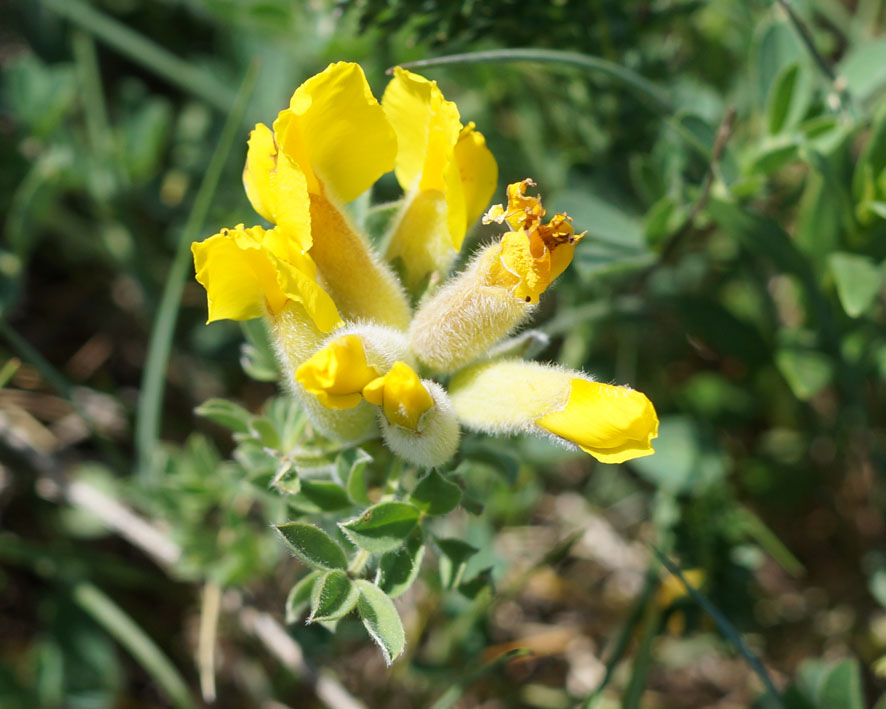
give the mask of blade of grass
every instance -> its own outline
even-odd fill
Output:
[[[141,387],[135,430],[135,442],[139,474],[146,478],[150,473],[150,458],[158,439],[166,368],[170,354],[173,335],[186,278],[190,264],[190,245],[200,234],[223,169],[244,116],[258,73],[258,65],[253,61],[242,83],[233,108],[228,116],[185,225],[166,281],[151,335]]]
[[[150,70],[170,83],[203,100],[225,113],[232,109],[235,99],[233,92],[210,74],[193,63],[180,58],[161,46],[80,0],[43,0],[44,6],[69,20],[136,63]]]
[[[137,623],[98,588],[87,582],[76,583],[72,591],[73,600],[122,645],[154,680],[168,697],[173,705],[182,709],[189,709],[196,706],[191,696],[187,685],[178,670],[154,642]]]
[[[656,604],[647,604],[643,614],[643,631],[638,649],[634,655],[632,671],[628,684],[624,692],[621,705],[622,709],[640,709],[642,698],[645,692],[649,673],[652,663],[652,649],[653,643],[660,630],[662,609]]]
[[[0,389],[4,388],[21,366],[21,360],[16,357],[10,357],[0,369]]]
[[[779,693],[772,680],[759,658],[750,650],[733,625],[704,595],[687,582],[679,568],[675,565],[655,546],[649,545],[661,564],[682,583],[687,593],[713,620],[722,634],[730,641],[761,680],[773,706],[778,707],[783,707]]]
[[[551,63],[574,67],[590,73],[601,74],[615,80],[663,114],[670,114],[674,112],[674,107],[664,90],[641,75],[614,62],[582,53],[547,49],[515,48],[482,51],[458,54],[404,63],[403,68],[425,68],[453,64],[497,63],[514,62]]]
[[[740,504],[736,510],[741,525],[747,535],[752,539],[782,567],[786,572],[795,577],[800,577],[806,572],[803,565],[797,558],[768,526],[752,510]]]
[[[594,709],[601,697],[603,692],[611,680],[617,666],[626,651],[635,628],[644,616],[644,612],[653,594],[658,586],[657,575],[651,569],[647,573],[643,590],[632,608],[627,620],[622,626],[606,664],[605,673],[600,683],[585,700],[584,709]]]
[[[503,654],[472,672],[467,673],[461,680],[446,690],[436,702],[432,705],[431,709],[449,709],[459,700],[468,687],[484,675],[498,667],[514,659],[530,655],[531,651],[525,648],[517,648]]]
[[[72,47],[81,93],[81,104],[85,119],[87,134],[92,151],[100,158],[101,162],[116,168],[115,161],[109,160],[112,144],[110,128],[94,40],[89,34],[81,30],[75,30],[71,36]]]

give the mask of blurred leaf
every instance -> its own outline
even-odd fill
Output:
[[[805,401],[811,399],[830,383],[833,375],[833,367],[829,358],[817,350],[786,346],[779,349],[775,355],[775,363],[797,398]]]
[[[476,599],[483,591],[488,589],[493,594],[495,588],[492,575],[492,567],[489,567],[476,574],[473,578],[458,585],[458,592],[469,599]]]
[[[666,416],[661,419],[658,438],[652,443],[656,451],[654,455],[630,461],[629,465],[649,482],[673,494],[699,493],[721,480],[727,472],[725,459],[711,432],[696,421],[684,416]]]
[[[510,485],[516,484],[520,466],[520,458],[501,441],[467,438],[462,445],[462,450],[467,460],[462,461],[457,467],[456,473],[468,476],[471,467],[475,461],[488,465]]]
[[[884,101],[874,116],[871,127],[870,136],[856,164],[852,182],[852,190],[854,199],[858,202],[878,197],[872,184],[886,169],[886,101]],[[879,197],[886,198],[886,194]],[[869,185],[867,190],[865,182]]]
[[[359,598],[357,602],[357,609],[369,634],[382,650],[386,662],[389,666],[403,651],[405,647],[405,634],[401,619],[391,599],[379,588],[365,580],[356,580],[355,585],[359,591]]]
[[[252,418],[252,414],[241,406],[225,399],[213,398],[205,401],[195,409],[195,413],[235,432],[242,433],[249,433],[249,423]]]
[[[883,286],[884,275],[881,269],[873,260],[866,256],[848,253],[834,253],[829,256],[829,264],[835,280],[838,295],[843,308],[850,317],[857,318],[870,306]]]
[[[654,204],[647,213],[644,230],[645,238],[648,244],[654,247],[659,245],[678,230],[685,221],[688,215],[687,209],[670,195],[665,195]]]
[[[254,434],[261,442],[265,446],[273,450],[279,450],[282,446],[281,438],[275,425],[268,419],[262,416],[255,416],[250,419],[249,424],[250,432]]]
[[[360,517],[339,525],[350,540],[360,548],[373,553],[383,553],[392,551],[403,545],[418,522],[421,513],[414,505],[397,501],[386,501],[366,509]]]
[[[794,136],[782,136],[773,140],[764,141],[750,163],[750,170],[756,172],[768,175],[779,169],[789,162],[798,159],[799,155],[800,144]]]
[[[314,569],[330,570],[347,568],[347,559],[344,551],[338,543],[324,531],[313,525],[296,522],[291,522],[274,527],[291,551],[303,562]]]
[[[351,448],[340,453],[336,461],[338,478],[346,483],[347,495],[353,503],[361,505],[370,505],[365,478],[365,474],[368,464],[372,462],[373,458],[361,448]]]
[[[285,607],[285,623],[292,624],[299,620],[304,612],[309,606],[311,602],[313,585],[322,574],[320,570],[310,572],[299,580],[291,589],[287,597]]]
[[[570,188],[553,201],[555,210],[567,213],[573,218],[577,233],[586,230],[588,234],[576,250],[574,260],[576,269],[586,278],[613,271],[640,268],[654,260],[654,256],[646,245],[643,225],[640,218],[624,209],[589,180],[577,177],[570,179]]]
[[[755,82],[755,91],[759,105],[764,106],[780,74],[794,62],[808,62],[807,53],[787,21],[778,19],[763,25],[759,28],[752,51],[752,64]]]
[[[399,548],[383,554],[379,561],[376,585],[392,598],[396,598],[406,591],[412,584],[418,575],[425,552],[424,536],[421,527],[416,527],[407,539],[405,544]]]
[[[437,470],[431,470],[416,486],[408,500],[413,504],[428,515],[445,515],[457,507],[462,497],[462,492],[459,486],[446,479]]]
[[[120,130],[120,146],[119,151],[131,176],[137,180],[148,180],[156,174],[162,157],[162,152],[168,140],[172,124],[172,111],[168,100],[152,97],[140,103],[135,113],[124,121]]]
[[[769,132],[774,135],[786,130],[794,128],[806,114],[812,99],[813,90],[811,72],[798,62],[794,62],[783,68],[776,78],[771,90],[768,107],[769,121]]]
[[[280,373],[278,364],[264,319],[256,318],[239,323],[247,342],[241,346],[241,366],[247,375],[259,381],[276,381],[280,379]]]
[[[459,584],[469,559],[478,552],[477,548],[458,539],[446,539],[436,538],[435,543],[440,553],[439,562],[441,581],[444,588],[453,588]]]
[[[77,84],[73,67],[66,64],[48,66],[44,64],[32,54],[26,53],[4,65],[3,77],[4,81],[4,96],[11,112],[35,134],[40,137],[47,137],[65,116],[69,114],[77,94]]]
[[[337,483],[329,481],[316,481],[301,477],[300,482],[300,488],[298,492],[287,499],[287,503],[292,507],[305,514],[318,514],[328,512],[333,512],[350,508],[352,504],[344,488]]]
[[[350,613],[356,605],[360,592],[344,570],[335,569],[326,572],[315,581],[312,588],[311,601],[311,613],[307,622],[334,621]]]
[[[856,659],[846,659],[836,665],[828,671],[821,684],[819,696],[819,706],[828,709],[865,709],[865,703],[863,694],[860,668]]]
[[[837,72],[846,82],[849,91],[855,98],[863,103],[870,101],[886,87],[886,38],[881,37],[857,44],[848,50],[837,66]]]

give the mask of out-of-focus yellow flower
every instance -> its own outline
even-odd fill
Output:
[[[552,436],[563,442],[577,446],[601,462],[618,463],[654,453],[651,440],[657,437],[659,421],[653,406],[645,395],[629,388],[609,385],[591,381],[583,374],[557,367],[519,360],[504,360],[472,366],[458,373],[450,382],[449,395],[460,421],[471,429],[494,434],[532,433]]]
[[[673,604],[689,595],[683,582],[675,575],[669,573],[662,580],[656,596],[656,603],[660,609],[666,610]],[[699,590],[704,584],[706,579],[705,569],[697,568],[680,571],[691,589]],[[672,635],[680,635],[684,631],[686,623],[685,613],[679,611],[671,614],[667,620],[667,631]]]
[[[363,342],[357,335],[347,335],[335,340],[318,351],[297,369],[295,379],[309,393],[315,396],[326,407],[332,409],[347,409],[355,407],[362,401],[362,391],[367,384],[379,377],[379,371],[367,363]]]
[[[446,100],[435,82],[398,67],[383,96],[382,105],[397,137],[398,147],[394,173],[405,192],[404,207],[388,246],[387,259],[402,258],[407,274],[407,285],[413,287],[432,271],[446,272],[459,251],[468,228],[479,217],[495,190],[497,179],[497,163],[486,145],[484,136],[475,130],[473,122],[463,127],[456,104]]]
[[[260,316],[268,312],[276,316],[290,300],[302,305],[319,330],[327,332],[342,323],[335,305],[330,297],[316,281],[316,267],[310,256],[293,248],[277,228],[267,231],[261,227],[246,228],[241,224],[231,229],[223,229],[208,239],[191,244],[197,279],[207,291],[208,305],[208,322],[222,319],[245,320]]]
[[[367,401],[381,407],[389,423],[413,430],[418,430],[422,416],[434,406],[434,401],[415,371],[404,362],[398,360],[385,375],[377,378],[365,385],[362,392]]]

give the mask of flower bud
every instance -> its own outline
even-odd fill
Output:
[[[493,434],[531,433],[548,436],[563,444],[577,446],[601,462],[617,463],[654,453],[651,442],[658,434],[658,417],[646,395],[626,387],[614,386],[593,381],[585,374],[547,365],[517,360],[505,360],[473,366],[457,374],[449,384],[450,397],[459,420],[470,429]]]
[[[357,441],[372,435],[376,430],[374,407],[363,400],[362,388],[388,369],[398,360],[413,360],[404,334],[396,330],[378,325],[359,323],[340,328],[324,341],[315,339],[314,351],[304,354],[304,346],[282,353],[287,359],[290,386],[303,405],[315,428],[328,437],[346,441]],[[305,331],[294,315],[280,327],[279,322],[275,334],[283,332],[291,333],[290,341]],[[278,335],[278,351],[283,349]]]
[[[456,452],[460,434],[458,422],[443,388],[435,382],[421,379],[409,366],[402,362],[396,362],[386,375],[378,378],[364,388],[363,393],[367,401],[381,407],[379,418],[384,440],[391,450],[408,462],[424,467],[435,467],[448,461]]]

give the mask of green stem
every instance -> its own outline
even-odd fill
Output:
[[[147,634],[118,606],[98,588],[88,582],[81,582],[74,586],[72,593],[75,602],[97,622],[131,654],[167,695],[174,706],[184,709],[190,709],[196,706],[191,696],[187,685],[176,668]]]
[[[658,86],[641,75],[616,63],[597,57],[575,52],[548,49],[516,48],[472,52],[404,63],[403,68],[423,68],[454,64],[499,63],[512,62],[551,63],[574,67],[590,73],[602,74],[617,81],[660,112],[666,114],[674,113],[674,107],[664,91]]]
[[[370,557],[370,552],[366,550],[361,549],[355,556],[348,568],[348,573],[353,577],[358,577],[363,571]]]
[[[235,99],[233,92],[196,64],[182,59],[118,21],[93,8],[80,0],[43,0],[44,6],[82,28],[136,63],[152,71],[169,82],[205,101],[219,110],[226,113],[232,109]]]
[[[221,136],[211,159],[180,238],[173,262],[170,267],[151,335],[141,387],[135,430],[135,442],[139,474],[146,478],[150,475],[151,458],[158,440],[165,374],[170,354],[173,335],[186,278],[191,264],[189,246],[200,234],[224,166],[242,122],[257,76],[257,62],[249,68],[241,86],[234,106],[225,123]]]

